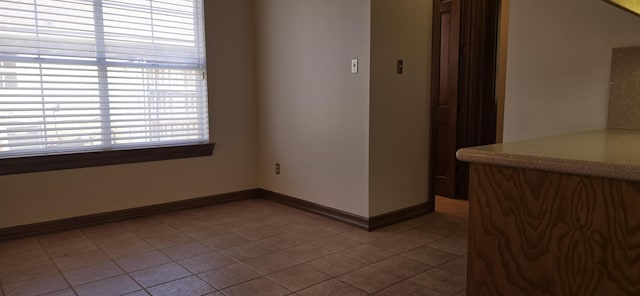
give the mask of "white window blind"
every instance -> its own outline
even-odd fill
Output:
[[[202,0],[0,0],[0,158],[108,150],[208,143],[208,120],[202,9]]]

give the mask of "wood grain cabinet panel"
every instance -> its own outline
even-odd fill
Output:
[[[472,164],[470,176],[470,231],[469,250],[468,295],[640,295],[640,183],[627,181],[479,164]]]

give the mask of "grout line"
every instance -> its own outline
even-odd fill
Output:
[[[45,254],[46,254],[50,261],[55,267],[59,274],[64,280],[67,284],[69,289],[71,289],[76,296],[77,294],[75,290],[58,265],[53,259],[52,255],[50,253],[43,245],[41,241],[37,236],[36,238],[36,242],[37,240],[38,244]],[[85,237],[84,233],[80,232]]]

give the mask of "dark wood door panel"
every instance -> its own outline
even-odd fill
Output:
[[[440,12],[440,48],[438,88],[439,92],[436,104],[436,113],[432,125],[434,129],[433,146],[435,150],[435,193],[440,196],[455,197],[455,170],[456,162],[455,153],[457,145],[456,141],[457,135],[458,79],[459,57],[460,27],[460,0],[448,0],[441,3]]]
[[[429,192],[430,196],[439,195],[463,199],[468,198],[468,165],[456,160],[455,151],[460,148],[495,143],[496,139],[497,113],[496,94],[495,89],[498,40],[498,23],[502,0],[434,0],[433,4],[432,65],[431,86],[430,177]]]

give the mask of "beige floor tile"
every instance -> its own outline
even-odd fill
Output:
[[[445,295],[428,289],[423,286],[414,283],[409,281],[404,281],[383,290],[374,294],[374,296],[400,296],[404,295],[413,296],[445,296]]]
[[[132,272],[145,269],[156,266],[164,264],[171,262],[170,258],[158,251],[153,250],[149,252],[138,255],[116,259],[115,262],[123,269],[127,272]]]
[[[207,226],[202,226],[180,229],[184,233],[192,238],[196,240],[204,240],[209,238],[218,237],[225,234],[229,233],[230,230],[223,226],[217,225],[205,225]]]
[[[240,235],[234,233],[230,233],[225,235],[208,239],[201,241],[204,244],[210,247],[215,250],[222,250],[244,244],[251,242],[250,240]]]
[[[55,264],[63,271],[80,268],[105,262],[111,259],[102,251],[96,248],[95,250],[72,252],[62,255],[64,256],[52,257]]]
[[[58,242],[49,246],[44,248],[49,255],[53,258],[68,256],[69,254],[86,252],[99,250],[98,246],[88,239],[83,237],[83,238],[75,240],[70,241],[66,243],[64,242]]]
[[[296,292],[297,295],[304,296],[361,296],[368,295],[367,293],[354,287],[342,282],[335,279],[331,279],[331,280],[323,282],[319,284],[303,290]]]
[[[32,296],[39,295],[64,289],[69,287],[67,283],[60,273],[51,274],[20,282],[12,283],[3,283],[3,286],[6,296]]]
[[[196,274],[215,269],[228,265],[236,263],[234,260],[216,252],[210,252],[212,253],[202,255],[179,261],[178,263],[193,273]]]
[[[0,268],[0,281],[4,284],[12,283],[29,280],[48,275],[59,273],[58,269],[50,259],[39,259],[41,258],[32,260],[25,259],[22,264],[17,263],[7,264],[2,264],[2,268]]]
[[[338,234],[323,238],[319,240],[314,241],[313,244],[317,245],[326,249],[336,252],[355,247],[364,244],[363,242],[355,239],[350,238],[346,236]]]
[[[193,242],[192,238],[181,232],[175,231],[177,232],[162,235],[158,235],[150,237],[144,238],[149,244],[158,249],[162,249],[170,247],[184,244],[188,243]]]
[[[77,286],[88,283],[120,275],[124,273],[115,263],[110,261],[99,264],[63,272],[63,274],[69,283],[73,286]]]
[[[424,286],[434,291],[447,295],[453,295],[458,293],[464,290],[466,285],[466,280],[464,277],[455,275],[435,268],[409,279],[415,283]]]
[[[332,252],[316,245],[312,244],[303,244],[278,252],[285,258],[290,262],[295,265],[317,259],[323,257],[332,253]]]
[[[244,261],[248,259],[268,254],[272,252],[270,249],[257,242],[249,243],[237,246],[220,251],[220,253],[235,260],[240,261]]]
[[[268,226],[261,225],[259,226],[249,227],[240,229],[235,231],[235,232],[248,239],[254,241],[263,239],[281,234],[285,233],[283,230]]]
[[[425,215],[433,218],[432,220],[423,225],[418,227],[418,228],[446,236],[452,235],[458,233],[467,231],[467,227],[465,224],[450,217],[443,216],[443,213],[432,213],[428,215]]]
[[[140,290],[138,291],[133,292],[123,295],[124,296],[150,296],[150,294],[144,290]]]
[[[421,243],[411,240],[405,239],[401,237],[394,235],[390,235],[382,239],[376,239],[369,242],[369,244],[394,254],[398,254],[413,249],[422,245]]]
[[[299,237],[305,240],[310,241],[314,241],[327,237],[331,236],[336,234],[337,233],[324,228],[315,226],[310,226],[295,231],[292,233]]]
[[[152,246],[143,240],[139,238],[128,238],[130,239],[116,240],[110,240],[98,243],[99,247],[109,256],[112,258],[121,258],[146,253],[155,249]]]
[[[130,274],[139,284],[146,288],[157,285],[169,282],[178,279],[186,277],[191,275],[191,273],[176,263],[169,263],[166,264],[139,271],[134,272]]]
[[[299,266],[292,267],[270,275],[268,277],[275,282],[292,291],[295,291],[303,289],[329,279],[329,276],[317,270],[305,265],[297,265]]]
[[[44,294],[40,295],[43,296],[76,296],[76,293],[71,289],[63,289],[65,290],[61,290]]]
[[[403,256],[394,256],[394,257],[381,261],[372,265],[375,268],[389,273],[401,278],[408,278],[416,275],[433,268],[429,265]]]
[[[403,232],[414,228],[415,227],[410,224],[401,222],[393,225],[383,227],[383,228],[376,230],[376,232],[391,234],[395,234]]]
[[[317,270],[334,277],[353,271],[365,266],[365,264],[357,260],[344,256],[338,254],[334,254],[312,261],[305,264]]]
[[[269,249],[273,251],[277,251],[285,249],[306,243],[310,241],[310,240],[297,235],[294,233],[287,233],[285,234],[279,235],[257,241],[260,244]]]
[[[355,230],[357,228],[356,227],[340,222],[327,219],[325,222],[318,224],[318,226],[336,233],[342,234],[343,233]]]
[[[35,265],[40,264],[43,262],[50,261],[50,256],[42,249],[34,249],[32,250],[15,251],[9,253],[0,258],[0,263],[3,267],[8,268],[13,268],[21,266],[27,264],[31,264]]]
[[[108,296],[121,295],[140,290],[142,288],[132,279],[127,275],[122,275],[115,277],[106,279],[94,282],[79,286],[74,288],[78,296]]]
[[[172,213],[167,214],[163,214],[160,218],[164,223],[180,231],[185,232],[185,230],[190,229],[205,228],[213,225],[204,221],[195,215],[185,212],[185,216],[179,217],[174,217],[166,216]]]
[[[433,232],[429,231],[425,229],[414,228],[397,234],[397,236],[404,239],[409,240],[422,244],[429,243],[440,239],[444,237],[443,235]]]
[[[159,250],[173,260],[176,261],[193,257],[211,252],[212,250],[208,247],[198,242],[193,242],[184,244],[167,248]]]
[[[42,248],[37,238],[23,238],[25,239],[20,239],[8,241],[0,242],[0,261],[4,258],[10,258],[26,252],[42,250]]]
[[[268,254],[249,259],[244,262],[243,263],[252,269],[264,275],[272,273],[297,265],[297,263],[289,261],[285,255],[280,252],[276,252]]]
[[[461,276],[466,277],[467,273],[467,265],[468,257],[465,255],[453,260],[438,266],[438,269],[457,275]]]
[[[88,240],[84,234],[79,230],[68,230],[70,231],[57,232],[49,234],[42,235],[37,238],[41,246],[46,249],[49,248],[54,248],[58,246],[64,246],[69,245],[75,243],[79,241],[84,241]]]
[[[87,238],[96,243],[101,241],[108,240],[116,238],[129,238],[133,237],[133,233],[131,233],[128,229],[124,227],[124,224],[120,223],[110,223],[108,224],[100,225],[79,229],[84,233]]]
[[[124,224],[126,228],[134,233],[138,236],[144,238],[175,233],[177,230],[164,222],[156,216],[149,217],[141,218],[130,220],[125,221]]]
[[[218,289],[222,289],[245,282],[254,279],[261,277],[261,275],[239,263],[237,264],[229,265],[221,268],[200,274],[198,276],[214,287]]]
[[[343,275],[338,278],[338,279],[368,293],[373,293],[383,289],[401,281],[402,279],[380,270],[370,267],[365,267]]]
[[[387,233],[379,232],[376,231],[370,232],[363,230],[359,229],[355,229],[341,234],[343,235],[360,241],[366,243],[374,240],[387,238],[386,237],[390,234]]]
[[[131,240],[142,240],[132,232],[122,226],[122,229],[110,235],[108,234],[98,235],[94,238],[90,238],[90,240],[99,246],[108,245],[113,244],[119,242]]]
[[[402,254],[404,256],[433,266],[437,266],[452,260],[459,257],[458,255],[438,249],[433,248],[428,246],[424,246],[411,250]]]
[[[342,251],[339,252],[339,254],[358,260],[366,264],[371,264],[391,257],[396,254],[391,252],[387,251],[375,246],[369,244],[365,244],[360,246]]]
[[[467,254],[468,247],[467,232],[461,233],[446,237],[427,244],[427,245],[431,247],[436,248],[459,255],[463,255]]]
[[[196,276],[189,277],[170,282],[164,284],[149,288],[148,290],[151,295],[156,296],[200,296],[207,293],[216,291],[215,289],[202,280]]]
[[[186,210],[179,211],[171,212],[158,215],[157,218],[164,223],[176,228],[176,225],[182,225],[189,224],[189,226],[200,225],[204,223],[200,223],[198,217],[190,213]]]
[[[330,254],[330,251],[312,244],[304,244],[284,250],[257,257],[246,260],[244,263],[253,269],[264,275],[279,271],[302,263],[310,261]]]
[[[223,290],[223,294],[230,296],[252,296],[256,295],[267,296],[281,296],[286,295],[292,293],[285,288],[280,286],[266,278],[258,278]]]

